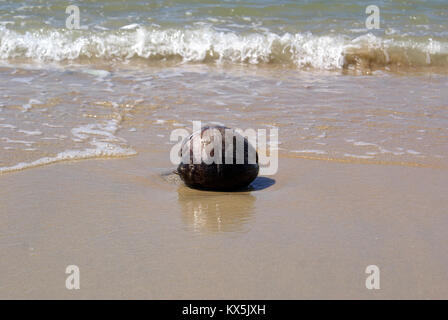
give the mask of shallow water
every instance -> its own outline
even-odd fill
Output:
[[[169,134],[175,128],[190,128],[193,120],[236,127],[260,129],[279,128],[280,140],[279,153],[287,157],[423,166],[446,166],[447,115],[446,92],[448,60],[446,36],[448,32],[448,10],[443,1],[383,1],[379,3],[381,26],[378,30],[366,30],[365,1],[351,1],[335,6],[326,1],[311,2],[305,1],[228,1],[224,3],[208,0],[193,4],[183,1],[86,2],[80,5],[80,30],[66,29],[66,3],[62,1],[0,1],[0,174],[66,160],[136,155],[140,149],[157,148],[170,143]]]
[[[59,161],[100,157],[131,156],[143,150],[167,150],[167,160],[170,148],[178,141],[170,141],[170,134],[175,129],[183,128],[192,131],[192,121],[200,121],[204,124],[224,124],[230,127],[246,129],[279,129],[279,154],[283,157],[300,157],[339,161],[446,167],[448,154],[446,146],[448,115],[447,79],[444,75],[424,74],[407,76],[382,73],[371,76],[343,75],[336,73],[299,72],[270,68],[259,69],[246,66],[223,68],[201,65],[161,67],[102,69],[88,69],[84,67],[56,68],[5,67],[0,70],[1,85],[0,142],[1,153],[0,172],[4,173],[15,170]]]

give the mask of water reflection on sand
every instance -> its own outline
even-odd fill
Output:
[[[265,177],[258,177],[246,190],[238,192],[218,192],[195,190],[182,185],[178,189],[178,201],[181,207],[181,218],[188,228],[196,232],[232,232],[245,231],[249,224],[254,217],[254,213],[256,197],[251,193],[254,191],[260,191],[269,187],[275,183],[275,180]]]

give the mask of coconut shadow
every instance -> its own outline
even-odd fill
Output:
[[[266,189],[274,185],[276,182],[275,180],[267,177],[257,177],[249,186],[245,188],[248,191],[258,191]]]
[[[202,188],[194,186],[190,186],[184,185],[188,188],[196,190],[205,191],[222,192],[231,193],[253,191],[260,191],[268,188],[275,184],[275,180],[270,178],[264,177],[258,177],[247,186],[241,188],[233,189],[226,189],[206,188]]]

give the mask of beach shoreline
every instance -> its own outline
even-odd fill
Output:
[[[352,0],[342,2],[277,0],[129,1],[84,1],[77,4],[59,0],[0,1],[0,299],[448,299],[447,211],[448,169],[448,8],[444,0],[382,2],[375,5]],[[245,190],[234,192],[201,191],[185,187],[174,173],[179,163],[174,160],[183,139],[198,129],[202,126],[224,126],[241,132],[258,152],[259,177]],[[216,187],[216,178],[209,186]]]

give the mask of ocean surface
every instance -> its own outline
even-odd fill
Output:
[[[141,59],[148,61],[224,62],[258,64],[278,64],[328,70],[346,68],[376,68],[435,67],[446,69],[448,64],[448,4],[444,1],[377,1],[373,4],[379,7],[380,20],[379,29],[366,29],[366,8],[373,3],[369,1],[306,1],[209,1],[89,1],[71,2],[79,7],[79,31],[66,29],[68,1],[33,1],[0,1],[0,56],[1,60],[52,61],[69,61],[91,59],[122,61]]]
[[[178,127],[191,128],[194,120],[242,128],[266,129],[279,127],[279,156],[347,162],[443,167],[447,165],[448,109],[448,3],[444,1],[326,1],[106,1],[0,1],[0,174],[67,160],[107,157],[133,156],[144,150],[161,150],[168,153],[173,142],[169,141],[170,132]],[[366,7],[374,3],[380,10],[380,29],[366,29]],[[66,10],[69,3],[79,7],[79,29],[68,29],[66,22],[70,15]]]

